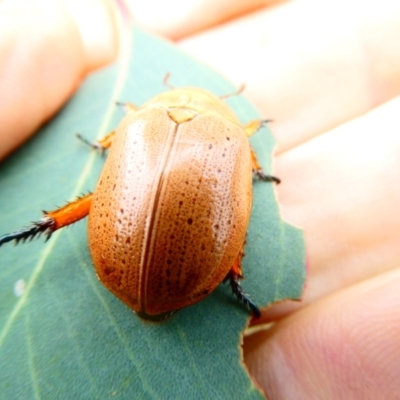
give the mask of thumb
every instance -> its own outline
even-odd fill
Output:
[[[112,61],[116,57],[117,47],[117,30],[115,24],[115,11],[111,0],[63,1],[31,0],[27,2],[23,0],[4,0],[0,4],[0,159],[4,157],[29,137],[41,124],[52,116],[73,93],[84,76],[90,71]]]

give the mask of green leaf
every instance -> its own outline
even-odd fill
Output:
[[[5,399],[53,398],[103,399],[107,398],[126,399],[232,398],[259,399],[263,395],[252,383],[241,363],[240,339],[251,313],[231,294],[228,285],[222,285],[204,301],[180,311],[162,323],[144,322],[99,283],[92,267],[87,247],[86,221],[58,232],[44,245],[43,239],[17,246],[5,245],[0,250],[0,375],[0,394]],[[1,234],[14,231],[41,217],[40,210],[54,208],[84,192],[94,190],[104,159],[75,139],[74,133],[79,132],[91,140],[103,136],[114,127],[124,112],[114,105],[115,101],[130,101],[139,104],[166,89],[162,82],[167,71],[171,73],[171,83],[175,86],[201,86],[219,95],[236,91],[233,87],[214,72],[175,49],[172,45],[149,36],[136,29],[124,37],[121,59],[115,65],[91,75],[71,101],[31,141],[0,165],[0,184]],[[305,274],[303,238],[300,232],[280,220],[271,183],[254,182],[254,203],[244,262],[244,289],[260,307],[285,298],[297,299],[301,294]],[[268,130],[264,127],[251,140],[266,171],[270,171],[271,153],[274,141]],[[258,112],[239,94],[227,100],[243,122],[259,117]],[[17,290],[25,285],[22,295]]]

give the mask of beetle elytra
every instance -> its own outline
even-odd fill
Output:
[[[155,97],[139,108],[126,104],[128,111],[115,131],[103,139],[90,145],[103,150],[111,148],[95,191],[53,211],[45,212],[42,219],[19,231],[0,237],[0,245],[10,241],[25,241],[43,233],[49,238],[54,231],[89,216],[88,231],[90,252],[99,280],[122,301],[144,318],[160,320],[175,311],[200,301],[209,294],[224,280],[229,280],[234,294],[253,311],[254,316],[260,316],[259,308],[243,293],[238,279],[242,278],[241,262],[252,202],[252,180],[254,175],[264,181],[280,183],[277,178],[263,173],[247,138],[259,129],[264,121],[258,120],[242,126],[235,114],[221,99],[201,88],[182,88],[170,90]]]

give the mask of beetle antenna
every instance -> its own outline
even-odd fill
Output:
[[[35,237],[45,233],[46,237],[46,242],[55,230],[55,222],[52,218],[44,217],[43,219],[37,222],[33,222],[31,225],[20,230],[9,234],[4,235],[0,237],[0,246],[5,243],[15,240],[16,245],[20,242],[24,243],[27,240],[31,240]]]
[[[262,315],[259,309],[255,303],[250,299],[248,295],[245,294],[239,282],[239,277],[236,275],[231,271],[230,271],[225,279],[225,281],[229,279],[233,294],[235,294],[238,299],[250,308],[254,316],[254,317],[258,318]]]

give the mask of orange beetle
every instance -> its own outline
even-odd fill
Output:
[[[242,291],[239,281],[242,277],[241,262],[252,202],[252,173],[262,180],[280,182],[277,178],[263,173],[251,148],[247,137],[258,130],[263,121],[253,121],[243,127],[234,113],[221,99],[200,88],[181,88],[162,93],[139,108],[127,104],[128,113],[115,131],[102,140],[89,145],[102,150],[111,147],[110,151],[95,191],[59,209],[45,213],[41,220],[17,232],[0,237],[0,245],[12,240],[25,241],[43,233],[49,238],[54,231],[77,221],[89,215],[89,246],[94,265],[100,281],[113,293],[142,317],[149,319],[161,319],[179,309],[198,302],[213,291],[223,281],[229,279],[234,294],[252,309],[255,316],[261,315],[259,309]]]

